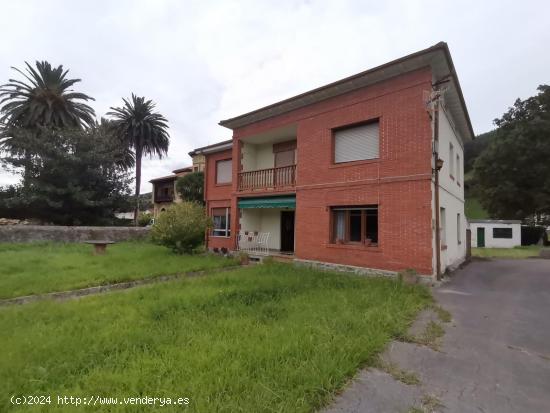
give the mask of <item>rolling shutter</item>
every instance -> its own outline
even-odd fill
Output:
[[[339,163],[362,160],[375,159],[379,157],[379,122],[335,131],[335,163]]]
[[[217,161],[216,165],[217,169],[216,174],[216,183],[220,184],[231,183],[232,179],[232,160],[224,160],[220,161]]]

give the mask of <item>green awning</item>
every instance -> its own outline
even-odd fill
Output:
[[[238,201],[238,207],[241,208],[296,208],[296,198],[293,196],[288,196],[286,197],[273,197],[251,198],[243,198]]]

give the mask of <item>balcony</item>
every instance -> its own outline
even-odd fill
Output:
[[[290,165],[281,167],[264,169],[242,172],[238,173],[238,191],[244,191],[266,189],[275,189],[287,187],[294,187],[296,182],[296,165]]]
[[[155,203],[172,202],[174,201],[174,196],[172,195],[157,195],[156,197],[155,195],[154,201]]]

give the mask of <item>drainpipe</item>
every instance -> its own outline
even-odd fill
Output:
[[[434,146],[433,150],[434,164],[434,181],[435,191],[434,195],[435,207],[435,228],[436,260],[436,278],[438,281],[442,279],[441,268],[441,256],[440,233],[440,210],[439,187],[439,172],[443,166],[443,162],[439,157],[438,150],[439,152],[439,120],[440,100],[442,92],[440,88],[440,84],[449,82],[450,75],[447,75],[432,85],[434,96],[432,100],[434,105]]]
[[[434,104],[434,146],[433,150],[434,164],[434,181],[435,191],[434,195],[435,201],[435,234],[436,256],[436,279],[441,281],[441,258],[440,235],[440,218],[439,185],[439,170],[442,168],[439,166],[440,160],[438,155],[439,127],[439,97],[436,97]],[[438,93],[437,85],[436,87],[435,92]]]

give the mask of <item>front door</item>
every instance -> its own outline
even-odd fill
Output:
[[[478,227],[477,230],[477,247],[485,247],[485,228],[481,227]]]
[[[295,216],[295,211],[281,211],[281,249],[280,247],[281,252],[294,252],[294,238]]]

